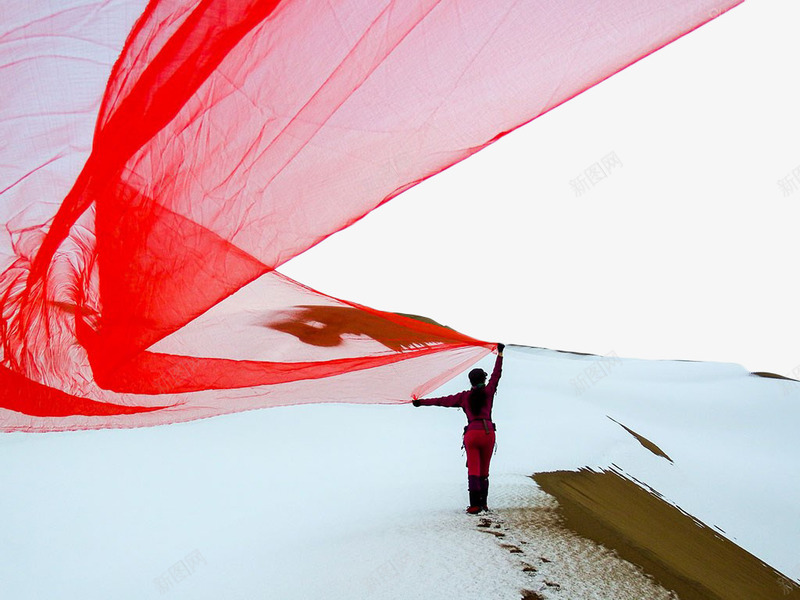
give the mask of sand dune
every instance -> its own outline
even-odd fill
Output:
[[[554,472],[537,474],[532,477],[542,489],[556,498],[567,527],[612,549],[622,557],[640,566],[664,586],[677,592],[682,600],[764,600],[782,598],[800,598],[800,586],[771,567],[704,524],[666,501],[655,491],[636,483],[619,471],[595,471],[584,469],[576,472]]]

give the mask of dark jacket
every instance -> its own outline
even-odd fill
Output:
[[[484,429],[484,421],[490,422],[492,429],[492,405],[502,371],[503,356],[498,355],[495,362],[494,368],[486,384],[486,401],[481,411],[477,414],[472,413],[469,400],[471,390],[467,390],[451,395],[436,398],[418,399],[419,405],[428,406],[458,407],[465,411],[468,422],[466,429]]]

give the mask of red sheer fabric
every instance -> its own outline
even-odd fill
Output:
[[[653,0],[498,2],[336,0],[332,2],[249,0],[169,0],[105,2],[55,0],[0,8],[0,62],[4,96],[0,111],[4,143],[0,148],[0,219],[7,225],[0,241],[0,339],[0,426],[5,430],[45,430],[153,425],[266,406],[326,401],[403,402],[429,391],[489,352],[493,346],[436,325],[327,297],[277,273],[276,267],[411,187],[740,2],[729,0]]]

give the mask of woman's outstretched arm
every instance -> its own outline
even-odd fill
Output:
[[[500,379],[502,372],[503,354],[504,344],[498,344],[498,353],[493,370],[487,383],[487,393],[494,395]]]
[[[461,392],[454,394],[440,397],[420,399],[414,399],[412,403],[416,406],[431,406],[454,407],[461,407],[463,403],[464,397],[469,392]]]

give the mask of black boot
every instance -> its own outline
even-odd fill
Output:
[[[482,511],[489,511],[487,504],[489,485],[489,480],[488,476],[481,478],[481,485],[480,500],[479,504]]]
[[[481,510],[481,500],[480,491],[469,491],[470,503],[466,510],[467,513],[472,514],[478,514]]]
[[[481,488],[482,485],[481,478],[477,476],[468,476],[468,483],[469,499],[470,503],[466,510],[467,513],[472,514],[478,514],[481,510],[482,493]]]

